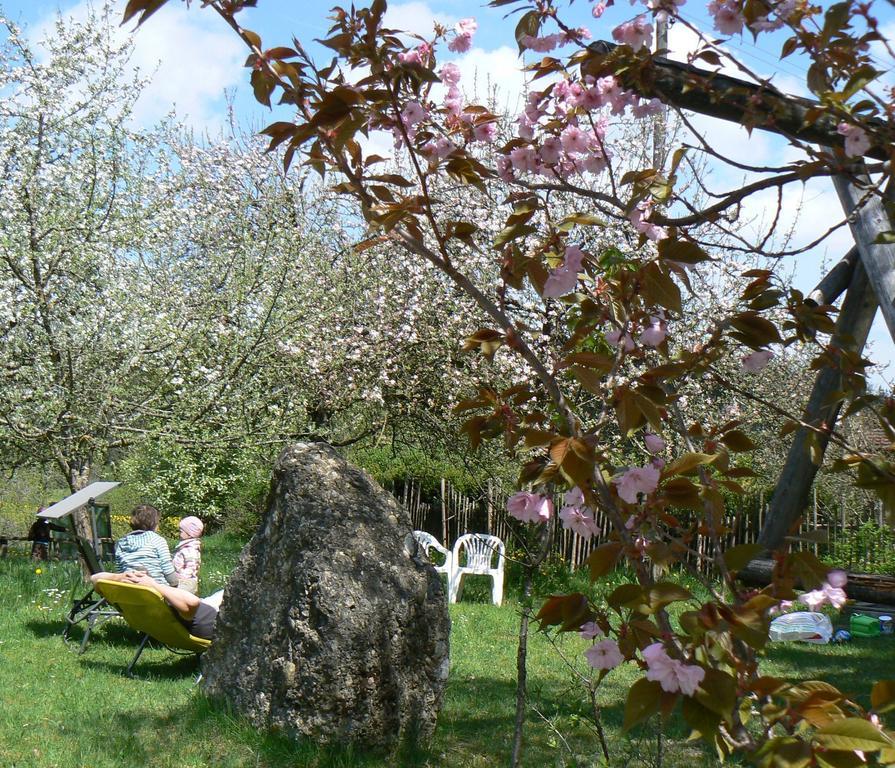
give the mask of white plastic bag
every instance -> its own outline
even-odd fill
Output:
[[[831,621],[826,615],[816,612],[794,612],[779,616],[772,620],[769,631],[769,636],[772,641],[802,641],[821,644],[825,644],[829,642],[833,634],[833,627]]]

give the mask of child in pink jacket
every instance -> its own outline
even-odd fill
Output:
[[[199,517],[189,516],[182,519],[179,524],[180,534],[180,542],[176,545],[172,560],[178,581],[178,587],[198,596],[198,574],[201,564],[201,536],[205,527]]]

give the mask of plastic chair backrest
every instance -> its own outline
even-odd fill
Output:
[[[430,557],[429,550],[433,549],[446,556],[450,556],[450,551],[446,548],[431,534],[425,531],[419,530],[415,530],[413,533],[414,538],[423,550],[427,557]]]
[[[174,615],[173,610],[164,599],[160,593],[149,587],[104,579],[96,581],[95,588],[108,602],[117,607],[128,625],[172,648],[201,652],[211,646],[211,641],[191,635],[184,624]]]
[[[454,547],[455,561],[459,567],[461,550],[465,549],[467,561],[465,565],[460,567],[470,572],[485,573],[502,568],[503,562],[504,545],[500,537],[484,534],[465,534],[456,541]],[[496,554],[497,562],[496,566],[491,565]]]

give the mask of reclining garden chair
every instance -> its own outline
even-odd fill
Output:
[[[84,653],[91,634],[97,625],[111,618],[120,616],[120,612],[91,587],[85,596],[75,600],[65,619],[65,625],[62,635],[64,640],[68,640],[73,627],[82,622],[86,622],[86,627],[80,643],[79,654]],[[72,532],[65,537],[74,543],[82,561],[89,574],[93,575],[104,570],[93,548],[87,540],[77,536]]]
[[[95,586],[96,591],[112,605],[116,607],[129,626],[143,634],[137,651],[126,670],[127,676],[132,677],[134,667],[141,655],[149,639],[155,640],[176,653],[182,651],[199,655],[210,647],[212,641],[191,635],[186,627],[178,618],[160,593],[150,587],[105,579],[99,579]]]
[[[452,570],[449,580],[449,603],[455,603],[462,597],[463,577],[468,574],[485,575],[492,578],[492,603],[499,606],[502,604],[504,575],[505,547],[503,541],[496,536],[483,534],[465,534],[456,540],[453,547]],[[464,549],[466,554],[465,564],[461,566],[461,560]]]

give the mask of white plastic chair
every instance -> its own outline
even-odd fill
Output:
[[[449,603],[456,603],[462,596],[463,577],[468,574],[491,576],[493,582],[492,591],[492,603],[499,606],[502,604],[504,576],[505,546],[501,539],[496,536],[483,534],[466,534],[457,539],[453,547],[453,572],[449,580]],[[461,553],[466,550],[466,564],[461,566]],[[496,555],[496,565],[492,565]]]
[[[451,551],[443,546],[433,535],[425,531],[415,530],[413,533],[414,538],[437,572],[443,574],[447,575],[449,584],[451,579],[453,560],[453,555]],[[434,550],[443,555],[445,559],[443,564],[439,565],[434,562],[430,554],[430,550]]]

